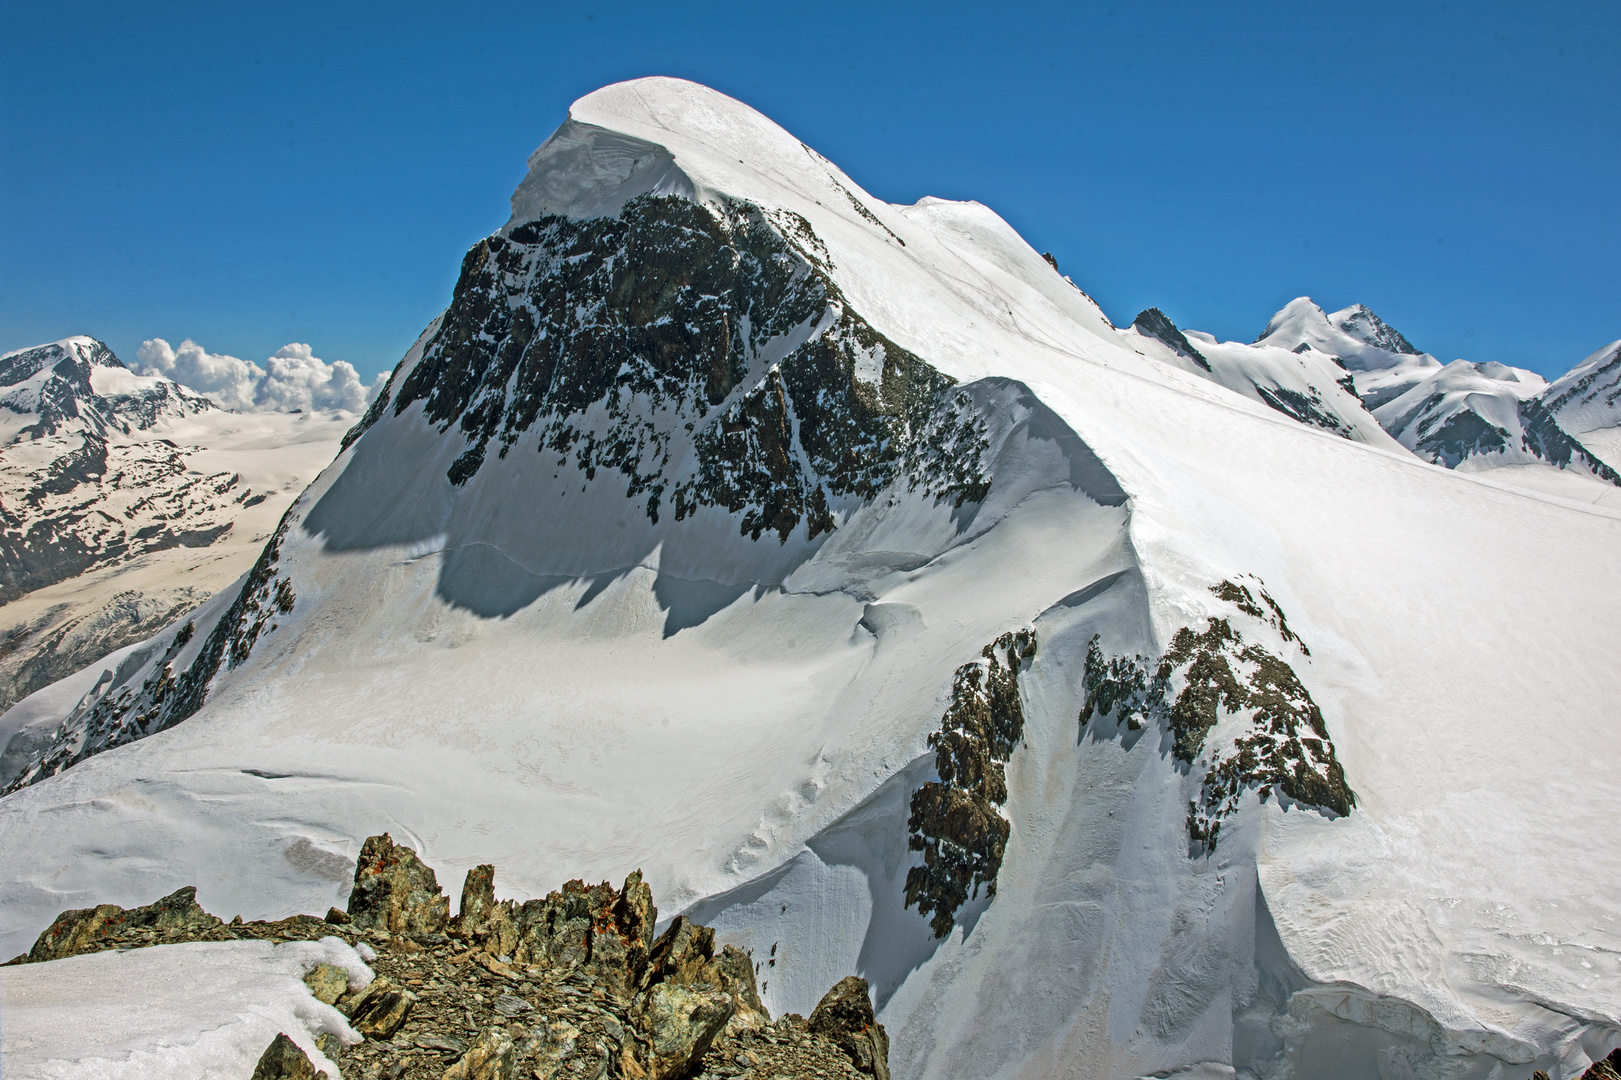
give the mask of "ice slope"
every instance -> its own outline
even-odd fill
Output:
[[[388,828],[451,879],[480,861],[502,866],[504,894],[540,894],[567,877],[614,878],[640,865],[667,911],[690,905],[764,958],[767,1004],[803,1012],[832,971],[872,978],[899,1077],[1172,1075],[1522,1077],[1538,1066],[1567,1078],[1621,1041],[1621,875],[1612,826],[1621,799],[1610,656],[1621,518],[1319,432],[1127,348],[1101,313],[984,206],[938,201],[886,206],[755,111],[692,83],[653,78],[589,94],[532,160],[505,236],[544,212],[581,222],[655,192],[794,213],[770,219],[820,257],[845,309],[960,384],[986,428],[987,491],[957,507],[894,479],[871,497],[835,499],[833,532],[739,535],[739,514],[714,505],[652,521],[617,471],[588,475],[520,435],[458,485],[447,479],[469,444],[465,425],[428,423],[422,399],[386,409],[295,504],[268,576],[297,590],[233,667],[221,663],[195,716],[0,799],[5,945],[18,950],[59,909],[97,900],[130,904],[195,881],[204,905],[254,916],[333,903],[361,837]],[[1151,655],[1214,615],[1287,658],[1321,708],[1359,805],[1345,818],[1247,796],[1211,855],[1190,855],[1187,815],[1200,783],[1168,754],[1166,731],[1078,724],[1087,643]],[[1007,764],[1009,840],[994,896],[966,904],[942,943],[903,899],[910,796],[935,773],[929,748],[956,671],[1001,631],[1033,626],[1040,646],[1020,680],[1025,736]],[[743,426],[790,344],[826,330],[820,320],[766,341],[715,410]],[[1264,583],[1311,656],[1210,592],[1232,579]],[[502,293],[478,285],[490,245],[471,252],[455,306]],[[419,342],[390,383],[397,401],[425,354]],[[173,656],[188,671],[206,626]],[[619,422],[600,404],[591,431]]]
[[[166,378],[133,374],[102,342],[83,336],[0,356],[0,552],[0,706],[7,706],[105,654],[148,636],[245,573],[292,498],[332,459],[343,433],[358,418],[348,413],[228,413]],[[0,753],[11,731],[0,718]]]
[[[1181,369],[1206,378],[1290,418],[1352,440],[1395,451],[1398,447],[1357,396],[1352,375],[1334,359],[1314,349],[1292,351],[1279,347],[1218,341],[1213,336],[1193,330],[1184,334],[1155,308],[1140,314],[1129,329],[1120,332],[1128,347]]]

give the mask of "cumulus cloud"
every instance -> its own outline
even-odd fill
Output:
[[[311,345],[300,343],[285,344],[261,365],[224,354],[212,354],[189,338],[175,348],[162,338],[146,339],[137,352],[139,375],[163,375],[205,396],[224,407],[241,411],[362,410],[387,380],[382,374],[369,386],[361,382],[355,367],[343,361],[329,363],[313,355]]]

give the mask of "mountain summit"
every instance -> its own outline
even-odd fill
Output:
[[[741,102],[690,82],[641,79],[589,94],[531,158],[509,222],[469,250],[448,304],[394,371],[341,454],[292,505],[240,588],[194,609],[34,728],[0,817],[0,929],[23,948],[65,904],[139,904],[191,882],[208,909],[282,916],[342,902],[363,837],[391,830],[447,876],[494,854],[519,894],[542,897],[572,878],[621,880],[638,869],[669,907],[753,953],[770,1013],[809,1012],[827,986],[855,973],[869,981],[896,1077],[1563,1075],[1604,1054],[1621,1017],[1620,891],[1607,852],[1621,747],[1605,678],[1621,517],[1419,461],[1366,417],[1334,374],[1440,367],[1348,315],[1341,328],[1308,303],[1271,331],[1275,356],[1308,359],[1287,384],[1252,382],[1254,398],[1209,379],[1220,349],[1157,318],[1123,331],[988,208],[970,201],[888,205]],[[1259,386],[1301,394],[1304,420],[1263,399]]]

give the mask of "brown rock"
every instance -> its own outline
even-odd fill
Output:
[[[252,1074],[251,1080],[314,1080],[315,1070],[307,1055],[284,1033],[279,1033],[260,1058]]]
[[[1605,1059],[1594,1063],[1582,1075],[1581,1080],[1621,1080],[1621,1049],[1615,1049]]]
[[[329,910],[325,917],[325,922],[336,925],[348,924],[350,921],[350,917],[346,911],[335,907],[329,907]]]
[[[492,1027],[484,1031],[462,1057],[449,1067],[443,1074],[442,1080],[511,1080],[515,1076],[514,1059],[514,1044],[504,1031]]]
[[[868,982],[860,977],[850,976],[837,983],[817,1005],[808,1022],[809,1031],[830,1039],[846,1053],[859,1071],[869,1074],[877,1080],[890,1080],[887,1064],[888,1044],[887,1032],[876,1020],[870,1000]]]
[[[694,923],[684,915],[677,916],[651,949],[648,968],[648,982],[696,983],[702,980],[704,969],[714,957],[714,929]]]
[[[707,981],[713,982],[732,996],[735,1011],[726,1028],[727,1033],[734,1035],[745,1030],[758,1030],[770,1025],[771,1017],[758,995],[752,958],[746,953],[732,945],[726,945],[719,956],[706,967]]]
[[[434,871],[422,863],[413,850],[393,843],[387,833],[366,839],[356,868],[354,884],[348,903],[348,913],[354,926],[361,929],[382,929],[397,933],[434,933],[443,930],[448,920],[448,899],[443,896]]]
[[[64,912],[41,934],[28,954],[29,962],[57,959],[97,950],[97,943],[113,934],[132,929],[146,929],[174,933],[197,933],[223,926],[222,920],[205,912],[195,901],[195,886],[187,886],[148,905],[127,910],[110,904]]]
[[[683,1080],[696,1072],[701,1060],[732,1015],[734,1002],[728,993],[708,985],[686,986],[670,983],[659,983],[639,996],[631,1020],[646,1037],[648,1045],[646,1067],[651,1080]]]
[[[326,1004],[335,1005],[348,990],[348,975],[344,970],[333,965],[321,963],[305,975],[303,980],[316,998]]]
[[[340,1011],[346,1004],[351,1026],[362,1035],[379,1040],[390,1039],[404,1024],[417,999],[412,992],[395,986],[384,978],[378,978],[351,999],[339,1003]]]

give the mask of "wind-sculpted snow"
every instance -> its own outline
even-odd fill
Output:
[[[700,506],[717,505],[742,515],[739,528],[756,539],[768,530],[783,540],[803,521],[811,538],[834,527],[829,501],[845,495],[869,500],[900,472],[956,505],[983,498],[983,434],[948,378],[877,332],[849,308],[821,265],[820,243],[804,219],[739,202],[707,207],[680,197],[633,198],[615,218],[543,217],[482,241],[467,254],[452,304],[422,356],[393,396],[396,417],[420,399],[425,416],[444,431],[456,424],[468,443],[447,473],[453,484],[463,485],[480,470],[490,449],[504,460],[522,434],[537,429],[535,450],[559,469],[570,463],[590,481],[604,468],[619,472],[653,523],[668,511],[680,522]]]
[[[1094,636],[1087,649],[1080,725],[1111,721],[1134,731],[1154,722],[1166,728],[1174,758],[1184,766],[1204,770],[1200,799],[1190,804],[1187,826],[1194,852],[1214,850],[1223,822],[1237,812],[1244,793],[1255,789],[1263,802],[1274,793],[1339,817],[1349,814],[1356,803],[1334,749],[1321,711],[1288,662],[1260,644],[1246,644],[1227,618],[1209,617],[1203,631],[1180,627],[1156,665],[1141,656],[1106,656]],[[1309,657],[1309,650],[1289,628],[1282,610],[1263,588],[1225,580],[1210,591]],[[1214,753],[1205,753],[1211,732],[1236,717],[1243,733],[1224,739]]]

